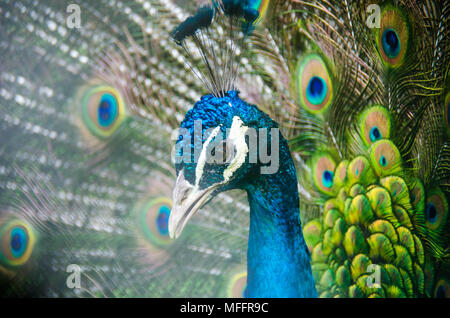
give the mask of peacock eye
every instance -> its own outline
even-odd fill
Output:
[[[447,279],[444,278],[444,279],[439,280],[437,284],[436,285],[434,295],[435,298],[449,298],[450,296],[450,290],[449,285]]]
[[[374,141],[381,139],[382,137],[380,130],[379,131],[378,127],[373,127],[370,132],[370,138],[373,142]]]
[[[427,199],[425,207],[425,213],[426,223],[429,229],[438,231],[444,227],[447,221],[448,211],[448,203],[444,193],[439,188],[435,188],[430,191],[427,195]]]
[[[297,68],[297,73],[296,75],[300,102],[303,108],[309,112],[315,114],[324,112],[332,102],[332,82],[328,68],[325,62],[319,54],[310,54],[301,59]]]
[[[141,232],[143,235],[145,240],[152,245],[158,247],[164,247],[171,243],[168,230],[168,223],[172,206],[172,202],[170,198],[164,197],[156,197],[147,202],[140,207],[139,223],[141,228]]]
[[[158,215],[156,219],[156,222],[157,228],[161,235],[168,235],[168,222],[170,214],[170,209],[168,206],[164,205],[159,208]]]
[[[436,222],[437,218],[437,211],[436,206],[432,203],[431,202],[426,205],[426,217],[428,221],[432,224],[433,224]]]
[[[324,186],[328,188],[331,188],[333,184],[333,180],[334,174],[333,172],[329,170],[325,170],[323,173],[323,178],[322,176],[323,181],[322,181]]]
[[[388,28],[383,32],[382,39],[383,50],[389,58],[393,58],[397,57],[400,51],[401,44],[398,36],[395,30]]]
[[[445,298],[445,290],[444,286],[438,286],[436,290],[436,298]]]
[[[236,274],[232,275],[232,276],[229,283],[228,284],[227,293],[227,297],[234,298],[239,298],[244,297],[244,299],[247,295],[247,273],[245,272],[237,272]]]
[[[24,253],[26,249],[28,238],[26,233],[24,229],[20,227],[16,227],[11,230],[10,241],[11,252],[14,257],[17,258],[21,257]]]
[[[409,38],[409,23],[406,14],[399,8],[388,5],[383,11],[380,23],[380,29],[378,30],[377,45],[382,59],[385,65],[391,67],[397,67],[401,65],[405,59]]]
[[[348,181],[351,185],[356,183],[361,184],[366,184],[368,180],[374,176],[374,172],[368,159],[361,155],[354,158],[348,165],[347,175]]]
[[[334,182],[334,177],[335,173],[334,173],[336,166],[335,162],[329,154],[324,152],[319,154],[312,158],[312,168],[314,172],[313,174],[314,184],[318,190],[325,194],[331,194]]]
[[[372,144],[370,150],[371,163],[376,173],[383,176],[397,172],[401,170],[401,157],[398,148],[389,140],[384,139],[380,139]]]
[[[118,129],[126,115],[125,106],[121,97],[118,91],[112,87],[108,86],[94,86],[94,87],[83,88],[81,95],[81,119],[84,127],[88,132],[89,134],[102,139],[108,138]]]
[[[98,120],[99,124],[103,127],[107,127],[111,125],[115,120],[117,117],[118,113],[118,109],[117,100],[113,95],[106,93],[101,98],[98,108]]]
[[[380,164],[382,167],[386,167],[388,163],[388,162],[385,156],[383,154],[380,158]]]
[[[0,255],[0,263],[9,266],[16,266],[24,264],[30,257],[34,244],[35,239],[34,234],[29,225],[22,221],[18,220],[14,220],[1,226],[0,231],[1,236]]]
[[[366,110],[360,115],[359,120],[360,134],[362,138],[364,143],[367,147],[379,140],[384,138],[388,139],[390,136],[391,118],[389,113],[387,109],[380,105],[374,105]]]
[[[327,93],[327,87],[325,82],[323,78],[315,76],[313,76],[309,82],[308,85],[307,91],[307,95],[308,99],[312,104],[317,105],[321,104],[325,98]]]

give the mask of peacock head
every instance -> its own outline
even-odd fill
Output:
[[[268,1],[238,0],[212,0],[210,5],[203,6],[194,14],[178,25],[170,34],[175,43],[182,47],[188,61],[197,54],[203,58],[201,63],[188,63],[211,94],[202,97],[186,115],[181,125],[175,151],[175,162],[177,173],[177,180],[173,195],[173,206],[169,221],[169,235],[177,238],[188,221],[198,209],[220,192],[236,188],[245,189],[253,182],[260,173],[274,173],[278,168],[278,150],[273,148],[278,146],[278,131],[275,123],[255,106],[250,105],[241,100],[234,88],[239,68],[239,61],[236,56],[238,50],[235,46],[235,41],[243,41],[251,32],[267,8]],[[228,28],[220,40],[210,35],[218,32],[211,26],[219,21]],[[269,168],[263,169],[261,162],[270,162]],[[267,160],[267,147],[270,143],[271,149],[269,160]],[[272,128],[276,129],[276,133],[272,133]],[[263,152],[262,147],[266,149],[264,157]],[[217,40],[220,45],[213,45]],[[268,139],[272,141],[260,142]]]
[[[233,189],[247,189],[255,184],[261,174],[273,174],[278,171],[279,161],[279,134],[277,124],[268,116],[254,105],[250,105],[239,98],[237,91],[229,91],[222,97],[216,97],[212,95],[203,96],[187,113],[180,127],[177,141],[175,147],[175,162],[177,174],[177,179],[173,194],[173,207],[170,215],[169,226],[170,237],[178,237],[190,218],[209,200],[221,192]]]

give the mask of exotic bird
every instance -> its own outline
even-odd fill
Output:
[[[7,0],[0,3],[0,191],[0,293],[2,297],[368,297],[449,297],[449,122],[448,15],[450,6],[446,2],[393,0],[376,1],[228,0],[215,1],[105,0],[95,1]]]
[[[182,47],[187,47],[187,38],[192,37],[194,42],[198,43],[208,71],[201,70],[197,72],[203,80],[211,90],[211,94],[202,97],[186,115],[180,127],[188,130],[190,134],[181,134],[177,141],[177,156],[182,157],[176,165],[177,177],[173,198],[173,206],[169,221],[169,231],[172,236],[177,237],[189,219],[207,201],[219,192],[232,189],[242,189],[247,192],[250,208],[250,227],[247,257],[247,297],[316,297],[316,293],[310,266],[310,255],[302,234],[300,218],[296,171],[287,142],[282,135],[274,137],[278,132],[278,126],[271,118],[256,107],[248,104],[239,98],[233,80],[236,76],[234,66],[234,46],[229,49],[230,55],[222,58],[228,63],[220,63],[215,60],[214,47],[210,47],[204,38],[208,36],[208,29],[213,21],[222,19],[229,21],[225,32],[231,41],[239,37],[239,32],[249,32],[251,25],[259,16],[258,10],[245,1],[221,1],[210,7],[201,7],[194,16],[189,18],[173,30],[172,36]],[[262,147],[272,149],[271,155],[279,157],[276,161],[281,165],[272,171],[263,172],[260,152]],[[196,123],[201,125],[202,135],[195,132]],[[250,128],[255,128],[253,137],[245,134]],[[258,158],[252,163],[250,159],[251,154]],[[214,69],[209,71],[210,65],[214,65]],[[266,136],[261,135],[263,129]],[[228,131],[227,136],[222,137]]]

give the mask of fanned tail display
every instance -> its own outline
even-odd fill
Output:
[[[449,3],[442,1],[367,1],[237,0],[188,1],[138,0],[63,1],[49,0],[4,0],[0,5],[0,280],[1,297],[449,297],[450,265],[449,234],[450,152]],[[277,169],[268,173],[274,154],[274,143],[279,147]],[[252,148],[251,142],[268,139],[266,148]]]

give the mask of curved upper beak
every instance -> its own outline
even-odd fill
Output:
[[[208,188],[201,190],[190,184],[186,179],[185,181],[183,170],[181,170],[177,178],[174,190],[173,191],[173,204],[169,219],[169,224],[168,229],[170,238],[178,238],[190,218],[211,198],[211,194],[219,185],[214,185]]]

